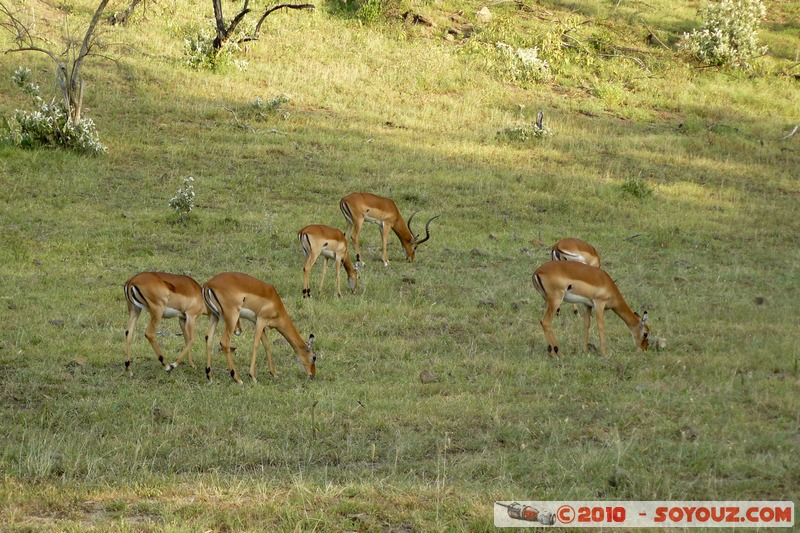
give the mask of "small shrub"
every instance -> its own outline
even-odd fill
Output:
[[[621,186],[621,190],[625,193],[637,198],[642,199],[653,195],[653,191],[643,179],[637,178],[632,178],[628,177]]]
[[[204,28],[184,39],[184,46],[185,64],[195,70],[222,71],[232,66],[241,71],[246,70],[249,62],[235,58],[235,55],[243,49],[234,39],[229,40],[220,50],[214,50],[213,43],[217,33],[211,28]]]
[[[257,97],[253,105],[256,110],[261,113],[277,113],[281,112],[284,104],[288,103],[291,99],[286,95],[282,94],[268,100],[264,100],[260,97]]]
[[[174,197],[169,201],[169,205],[179,216],[181,220],[188,218],[194,207],[194,201],[195,193],[193,185],[194,181],[194,177],[189,177],[183,179],[183,187],[179,189]]]
[[[684,34],[685,42],[681,45],[701,62],[708,65],[725,66],[749,69],[751,60],[766,53],[767,47],[758,45],[757,31],[766,14],[766,9],[761,0],[720,0],[716,3],[711,3],[700,13],[704,21],[702,28]]]
[[[527,142],[531,140],[548,138],[552,136],[552,132],[545,126],[540,127],[535,123],[520,123],[502,130],[498,133],[498,137],[511,141],[518,142]]]
[[[497,42],[495,46],[503,60],[504,65],[507,74],[512,80],[522,82],[535,82],[548,80],[551,77],[549,64],[538,56],[538,47],[524,48],[516,48],[501,42]]]
[[[77,124],[73,123],[64,104],[53,99],[49,103],[40,97],[40,87],[31,81],[31,70],[20,66],[12,76],[12,80],[26,94],[33,98],[35,109],[31,111],[17,109],[11,118],[4,118],[0,139],[13,145],[25,148],[46,147],[60,147],[94,155],[104,154],[108,150],[100,143],[95,124],[90,118],[83,118]]]
[[[40,95],[40,89],[39,85],[32,82],[32,71],[28,68],[19,66],[12,76],[12,80],[22,91],[24,93],[34,98]]]

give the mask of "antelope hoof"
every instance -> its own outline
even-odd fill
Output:
[[[257,380],[255,376],[251,374],[249,374],[250,380],[251,378],[252,383],[256,384],[257,382]]]
[[[174,362],[172,363],[171,363],[165,367],[166,372],[170,372],[178,366],[178,363]]]

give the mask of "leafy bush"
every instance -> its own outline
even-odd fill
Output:
[[[284,104],[288,103],[291,99],[286,95],[282,94],[265,101],[261,97],[257,97],[253,105],[258,112],[279,113],[282,109]]]
[[[715,3],[711,3],[700,13],[705,22],[701,29],[684,34],[685,41],[682,46],[701,62],[708,65],[729,66],[750,69],[749,61],[766,52],[767,47],[758,46],[757,31],[766,14],[766,9],[761,0],[721,0]]]
[[[0,137],[4,141],[23,148],[48,147],[60,147],[94,155],[104,154],[108,150],[100,143],[95,124],[90,118],[83,118],[77,124],[73,124],[65,105],[52,99],[49,103],[41,98],[39,86],[31,81],[31,70],[20,66],[12,76],[12,80],[24,93],[33,97],[35,109],[31,111],[17,109],[11,119],[4,119]]]
[[[204,28],[184,39],[184,46],[185,64],[193,69],[198,70],[221,71],[232,66],[239,70],[246,70],[249,63],[245,60],[236,59],[235,55],[243,49],[234,39],[228,40],[220,50],[215,50],[213,44],[216,34],[213,28]]]
[[[170,199],[168,205],[178,214],[180,219],[187,219],[194,207],[194,201],[195,193],[193,185],[194,181],[194,177],[188,177],[183,179],[183,187],[179,189],[174,197]]]
[[[511,141],[520,142],[526,142],[530,140],[548,138],[552,136],[551,130],[545,126],[541,127],[535,123],[520,123],[502,130],[498,132],[498,137]]]
[[[33,97],[39,96],[40,92],[40,88],[39,85],[32,82],[32,71],[28,68],[19,66],[12,76],[12,80],[22,91],[24,93]]]
[[[538,57],[538,47],[524,48],[516,48],[501,42],[497,42],[496,47],[499,52],[504,64],[507,74],[512,80],[522,82],[533,82],[544,81],[550,78],[550,68],[548,62]]]

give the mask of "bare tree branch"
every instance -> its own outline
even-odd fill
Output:
[[[294,9],[315,9],[315,5],[311,4],[281,4],[266,10],[259,20],[256,26],[251,40],[257,40],[259,35],[260,29],[262,24],[266,18],[268,16],[275,11],[285,8]]]
[[[233,110],[225,106],[220,104],[220,107],[230,112],[233,116],[236,126],[242,129],[250,130],[251,133],[255,131],[250,125],[240,123],[237,113]]]
[[[245,0],[244,6],[227,27],[223,15],[221,0],[212,0],[214,9],[216,23],[217,35],[211,45],[218,55],[219,53],[234,33],[236,29],[246,15],[252,11],[249,7],[249,0]],[[284,8],[291,9],[315,9],[315,5],[311,4],[280,4],[266,10],[261,16],[256,26],[252,35],[245,36],[235,41],[237,43],[243,43],[258,40],[260,29],[267,16],[276,11]]]
[[[672,49],[661,41],[655,33],[648,26],[642,18],[642,23],[648,31],[648,40],[655,40],[659,44],[665,49],[672,52]]]
[[[51,57],[57,64],[61,61],[55,54],[48,50],[37,47],[31,46],[32,47],[27,47],[12,49],[8,49],[4,51],[4,54],[19,52],[29,51],[40,52],[45,54]]]
[[[795,125],[795,126],[791,132],[780,139],[778,140],[782,141],[787,140],[795,135],[800,129],[800,125]]]
[[[72,39],[65,21],[65,50],[60,54],[37,45],[37,41],[47,41],[32,34],[28,25],[19,18],[4,2],[0,1],[0,27],[6,30],[17,44],[17,48],[7,49],[3,53],[32,51],[47,54],[56,64],[56,82],[62,92],[65,107],[73,123],[79,123],[84,89],[81,71],[84,59],[89,56],[95,41],[96,29],[109,0],[101,0],[84,35],[77,53],[74,52],[77,42]]]

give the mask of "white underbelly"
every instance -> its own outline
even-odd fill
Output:
[[[380,220],[374,218],[368,215],[365,215],[364,219],[365,221],[377,224],[383,226],[384,222]]]
[[[240,318],[246,319],[247,320],[255,324],[256,320],[256,314],[252,311],[251,310],[246,308],[242,308],[240,311]]]
[[[575,293],[566,292],[564,297],[564,301],[575,304],[581,304],[586,305],[590,307],[594,307],[594,302],[588,298],[574,294]]]
[[[324,258],[331,259],[335,259],[335,253],[332,251],[328,249],[323,249],[321,252],[321,256]]]
[[[172,308],[166,307],[163,313],[163,318],[185,318],[185,313],[176,309]]]

